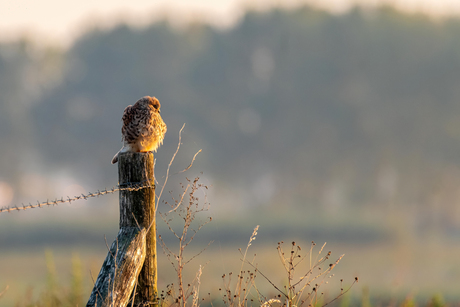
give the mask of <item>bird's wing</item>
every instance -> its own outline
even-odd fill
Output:
[[[122,119],[123,123],[124,126],[128,125],[131,120],[132,120],[133,114],[133,107],[134,106],[130,105],[126,107],[123,113]]]
[[[136,118],[137,109],[139,109],[135,106],[130,105],[125,108],[122,118],[123,123],[122,130],[122,137],[124,141],[128,143],[132,143],[136,142],[136,141],[139,136],[139,129]]]

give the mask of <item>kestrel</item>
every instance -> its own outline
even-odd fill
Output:
[[[160,115],[160,103],[156,97],[145,96],[137,101],[134,105],[130,105],[125,108],[122,118],[123,125],[121,130],[122,134],[123,147],[115,155],[112,160],[112,164],[117,163],[119,154],[125,152],[145,152],[156,151],[159,145],[163,143],[164,136],[167,130],[167,127]]]

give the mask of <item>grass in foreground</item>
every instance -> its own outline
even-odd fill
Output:
[[[78,256],[74,256],[72,260],[72,273],[69,280],[65,281],[68,286],[65,286],[57,279],[54,261],[52,253],[48,250],[46,257],[47,276],[43,283],[45,287],[35,299],[32,294],[32,289],[27,290],[17,302],[11,306],[20,307],[78,307],[85,306],[87,298],[82,288],[87,288],[83,281],[83,271],[81,262]],[[248,277],[252,274],[258,274],[253,270],[243,270],[243,274],[247,277],[242,280],[236,278],[232,278],[230,274],[225,275],[221,289],[221,293],[206,294],[200,300],[200,306],[281,306],[286,304],[276,302],[277,300],[281,301],[280,297],[281,293],[274,294],[271,298],[267,298],[266,304],[261,304],[259,300],[250,296],[245,296],[248,292],[249,286],[253,281],[248,282]],[[370,296],[368,287],[364,287],[360,296],[349,293],[345,295],[339,300],[332,303],[327,306],[354,307],[352,306],[373,307],[385,306],[398,307],[438,307],[459,306],[454,302],[447,303],[441,294],[436,294],[427,300],[423,300],[413,295],[409,295],[405,298],[399,299],[395,299],[375,298]],[[174,292],[170,288],[163,290],[164,296],[169,291],[172,296],[164,299],[162,307],[176,305],[172,299]],[[6,293],[14,289],[3,287],[0,291],[0,305],[2,305],[2,296]],[[316,303],[310,306],[323,306],[324,304],[319,296]],[[240,297],[234,297],[233,291],[240,291]],[[227,289],[231,291],[231,298],[229,298]],[[268,275],[272,272],[262,272]],[[284,285],[280,290],[285,290]],[[240,304],[242,300],[245,305]]]

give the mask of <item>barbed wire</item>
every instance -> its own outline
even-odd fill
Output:
[[[18,211],[30,209],[35,208],[40,208],[48,206],[54,206],[66,203],[69,203],[79,200],[97,197],[105,195],[114,193],[120,191],[137,191],[149,187],[155,187],[154,180],[148,179],[143,181],[131,183],[125,183],[117,186],[110,189],[98,190],[97,192],[93,193],[82,194],[78,196],[63,198],[65,197],[57,198],[51,201],[48,200],[44,202],[38,202],[35,204],[30,203],[27,205],[22,204],[22,206],[9,206],[0,208],[0,214],[5,212]],[[184,123],[179,132],[179,139],[178,146],[169,164],[167,169],[166,178],[163,184],[157,200],[156,206],[158,206],[160,199],[169,177],[169,170],[178,152],[181,145],[181,134],[185,126]],[[194,156],[189,166],[184,169],[176,174],[182,173],[190,169],[194,162],[196,157],[202,150],[200,149]],[[155,166],[156,160],[155,159],[154,164]]]
[[[82,194],[78,196],[64,198],[64,197],[53,199],[55,200],[48,200],[44,202],[37,202],[37,204],[32,204],[30,203],[27,205],[22,204],[22,206],[8,206],[0,208],[0,213],[25,210],[35,208],[40,208],[48,206],[54,206],[66,203],[69,203],[79,200],[97,197],[105,195],[114,193],[120,191],[137,191],[146,188],[156,186],[152,184],[153,180],[146,180],[141,182],[129,183],[125,183],[117,186],[110,189],[99,190],[93,193]]]

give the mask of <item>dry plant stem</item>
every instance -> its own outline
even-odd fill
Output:
[[[210,219],[200,224],[193,230],[192,223],[196,218],[197,213],[208,210],[206,198],[203,207],[199,207],[198,199],[194,194],[204,186],[198,183],[198,176],[193,182],[188,179],[189,183],[186,188],[183,186],[184,191],[177,199],[171,195],[174,203],[170,204],[166,202],[172,208],[167,213],[163,214],[159,212],[161,218],[166,224],[171,232],[178,240],[178,249],[174,251],[166,245],[161,236],[159,238],[163,249],[166,255],[177,274],[178,280],[178,296],[175,301],[181,306],[185,307],[189,298],[192,297],[192,303],[198,299],[198,287],[193,288],[190,283],[187,287],[184,282],[183,275],[184,267],[197,256],[202,253],[204,249],[197,254],[188,259],[185,258],[185,248],[191,243],[195,236],[202,227],[212,220]],[[184,223],[180,232],[175,230],[170,223],[174,219],[168,216],[175,214],[182,219]],[[199,282],[199,275],[192,283],[195,284]],[[188,202],[185,201],[185,196],[188,192]]]
[[[309,255],[310,263],[309,267],[312,268],[312,256],[313,248],[316,244],[316,243],[312,241],[311,246],[310,244],[310,248]]]
[[[190,187],[190,185],[187,185],[187,186],[181,196],[180,200],[178,201],[176,206],[169,211],[168,210],[168,214],[177,210],[178,208],[183,202],[184,197]],[[173,200],[175,200],[174,197]]]
[[[196,286],[194,287],[193,294],[192,307],[198,307],[199,303],[199,294],[198,296],[200,284],[202,272],[202,268],[200,264],[199,270],[197,273],[195,278],[196,282]]]
[[[330,264],[324,271],[321,266],[330,258],[331,252],[328,252],[326,256],[319,257],[324,249],[325,243],[321,248],[313,263],[312,262],[312,256],[313,248],[316,244],[312,242],[309,252],[303,256],[301,254],[301,248],[293,241],[289,251],[289,255],[285,255],[282,245],[283,241],[278,244],[278,255],[286,273],[287,280],[287,284],[284,291],[277,286],[265,275],[259,269],[258,271],[272,286],[276,290],[285,298],[285,306],[294,306],[301,307],[306,301],[312,306],[318,306],[318,301],[325,295],[319,289],[326,281],[327,276],[331,277],[334,275],[329,275],[333,268],[340,262],[344,255],[341,255],[335,262]],[[310,259],[309,268],[306,273],[296,280],[295,275],[295,271],[298,266],[308,255]],[[338,299],[351,289],[351,287],[344,292],[341,288],[341,293],[331,301],[325,304],[324,306]],[[267,306],[275,301],[260,300],[260,295],[259,300],[263,306]],[[311,291],[304,296],[306,288],[311,288]],[[254,268],[254,264],[246,260],[245,262]],[[299,289],[295,288],[303,283],[303,286]],[[313,273],[315,269],[319,270],[318,274]]]
[[[223,298],[223,301],[225,305],[233,307],[240,306],[247,306],[248,297],[252,289],[256,291],[260,303],[266,302],[267,299],[261,295],[255,284],[255,273],[251,273],[250,271],[243,271],[242,274],[237,276],[238,280],[236,281],[237,289],[233,293],[231,289],[232,277],[232,273],[228,273],[228,281],[225,274],[222,276],[224,283],[225,294]],[[249,274],[245,279],[244,274]]]
[[[201,149],[196,153],[195,153],[194,157],[193,157],[191,162],[188,167],[181,171],[175,174],[179,174],[184,172],[190,169],[192,166],[194,162],[196,157],[202,150]]]
[[[163,184],[159,194],[157,198],[156,206],[155,210],[157,210],[159,203],[160,200],[169,177],[170,168],[180,148],[181,144],[181,134],[185,126],[185,122],[179,132],[179,138],[178,145],[175,152],[172,157],[168,165],[164,183]],[[192,166],[194,162],[196,157],[202,150],[200,149],[194,156],[189,166],[183,170],[175,174],[177,174],[182,173],[190,169]]]
[[[318,253],[317,258],[316,256],[315,262],[319,261],[317,260],[319,256],[322,252],[327,243],[325,242]]]
[[[357,284],[357,280],[355,277],[355,279],[348,289],[344,291],[342,290],[340,294],[332,300],[321,306],[323,307],[328,305],[337,300],[344,295],[349,292],[349,291],[353,286],[356,282]]]
[[[179,236],[172,228],[168,221],[160,214],[160,215],[167,225],[170,230],[176,237],[179,241],[179,250],[177,254],[172,252],[165,244],[160,235],[159,238],[164,250],[177,273],[179,280],[179,289],[182,306],[185,306],[185,301],[187,297],[187,293],[184,289],[182,273],[183,268],[188,262],[192,260],[195,256],[189,260],[184,262],[183,252],[186,246],[193,240],[193,236],[186,243],[187,231],[192,220],[187,215],[185,218],[185,224],[181,235]],[[156,200],[155,209],[155,213],[158,209],[159,203],[166,185],[169,179],[170,169],[181,146],[181,134],[185,126],[185,123],[179,131],[179,138],[178,145],[168,165],[166,175],[161,190]],[[177,201],[173,198],[177,205],[166,214],[169,214],[176,211],[183,203],[184,198],[190,186],[189,184],[183,193],[179,201]],[[202,150],[199,150],[194,156],[189,166],[179,173],[182,173],[191,168],[197,155]],[[170,255],[174,255],[174,257],[177,262],[177,268],[171,260]],[[195,233],[204,225],[202,225],[195,232]]]
[[[100,290],[96,288],[97,290],[97,294],[95,304],[97,306],[98,297],[102,297],[102,294],[98,291]],[[93,275],[91,270],[89,271],[91,279],[93,284],[93,289],[95,285],[94,275],[93,277]]]
[[[256,292],[258,301],[264,306],[269,306],[268,304],[274,300],[269,301],[262,295],[256,285],[255,280],[257,272],[259,272],[257,268],[254,264],[255,256],[252,262],[246,259],[249,248],[256,237],[259,226],[256,226],[250,238],[244,254],[240,248],[239,251],[242,256],[241,260],[242,264],[234,286],[232,284],[232,280],[233,274],[229,272],[228,277],[225,273],[222,277],[224,284],[225,293],[223,296],[223,300],[224,304],[230,307],[248,306],[248,298],[253,289]],[[243,271],[244,263],[247,263],[256,270],[253,273],[248,270]],[[275,288],[276,286],[272,283]]]
[[[263,277],[278,291],[285,297],[288,298],[288,295],[281,290],[266,276],[258,269],[253,264],[248,261],[245,262],[247,263],[255,269],[256,269],[259,274]]]
[[[299,302],[304,291],[305,291],[306,287],[311,286],[311,283],[321,277],[325,278],[339,262],[343,257],[345,255],[341,255],[336,261],[335,263],[330,265],[328,269],[319,274],[315,276],[309,281],[297,292],[293,298],[294,300],[297,295],[296,306]],[[317,290],[324,282],[324,278],[319,284],[315,284],[315,289]],[[317,299],[317,291],[315,291],[315,299]],[[325,257],[325,260],[329,258]],[[329,251],[328,256],[330,253]]]
[[[177,148],[171,159],[170,163],[168,165],[165,180],[163,184],[159,194],[157,198],[157,201],[155,211],[157,210],[161,197],[169,177],[170,168],[180,148],[181,144],[181,134],[185,126],[185,122],[179,132],[179,139]]]
[[[0,292],[0,297],[3,296],[4,293],[9,289],[9,285],[8,284],[2,292]]]
[[[253,242],[256,238],[257,234],[257,232],[260,226],[258,224],[254,229],[252,234],[247,245],[245,252],[243,255],[242,264],[240,270],[240,272],[242,272],[244,263],[246,260],[247,253],[249,248],[252,244],[252,240]],[[241,250],[240,251],[241,253]]]
[[[246,247],[244,254],[242,254],[243,258],[242,259],[242,263],[240,269],[236,286],[235,293],[238,296],[239,300],[239,305],[241,305],[241,293],[243,278],[243,266],[246,260],[247,253],[249,248],[252,244],[252,242],[256,239],[258,228],[259,230],[259,225],[257,225],[254,229],[252,234]],[[244,296],[243,299],[246,299],[246,296]],[[240,252],[241,254],[241,249]]]
[[[298,282],[297,282],[293,285],[294,287],[304,281],[308,281],[308,279],[312,273],[315,268],[317,268],[327,260],[328,260],[331,253],[330,251],[327,256],[321,258],[320,260],[316,261],[315,265],[308,270],[302,277],[300,277]],[[344,256],[345,255],[342,255],[339,260]]]

